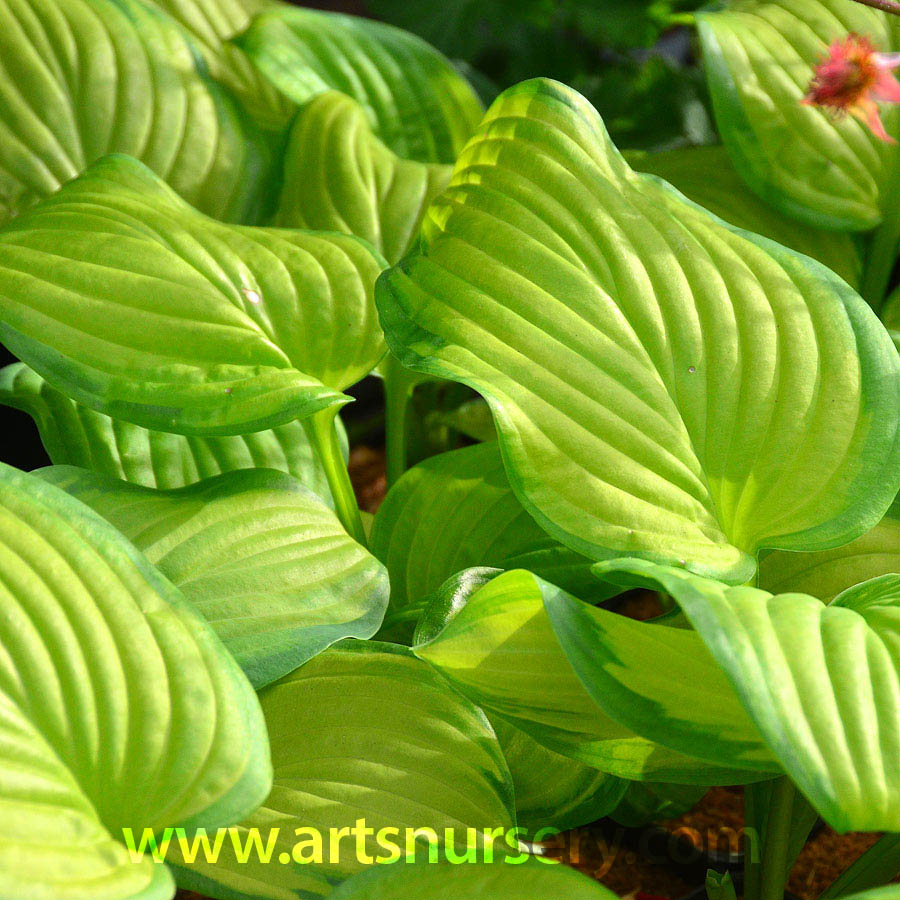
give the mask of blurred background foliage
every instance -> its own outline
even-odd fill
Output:
[[[693,0],[447,0],[425,3],[402,0],[364,0],[361,12],[419,34],[457,63],[488,102],[496,93],[524,79],[546,75],[571,85],[587,97],[601,113],[615,142],[622,148],[655,150],[714,141],[706,88],[698,66],[692,32],[687,26],[691,12],[704,4]]]

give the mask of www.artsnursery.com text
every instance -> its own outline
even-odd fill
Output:
[[[307,826],[285,829],[275,826],[265,829],[232,826],[213,830],[167,827],[158,836],[151,828],[144,828],[136,835],[133,828],[123,828],[123,841],[133,861],[138,862],[148,856],[157,862],[202,863],[213,865],[226,856],[242,864],[345,864],[352,861],[365,865],[426,861],[436,863],[444,861],[455,864],[503,861],[508,864],[521,864],[532,855],[531,848],[559,836],[559,829],[547,827],[531,834],[523,827],[479,829],[472,827],[463,830],[447,827],[441,833],[431,828],[370,827],[363,818],[351,826],[323,829]],[[551,864],[559,863],[559,859],[538,855],[538,859]]]

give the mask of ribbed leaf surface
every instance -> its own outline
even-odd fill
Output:
[[[399,840],[398,858],[405,857],[406,829],[432,828],[443,845],[448,827],[462,854],[470,826],[478,832],[478,846],[484,846],[483,828],[513,828],[513,802],[510,776],[495,735],[482,712],[449,687],[443,679],[405,649],[384,643],[348,641],[323,653],[260,695],[272,745],[275,785],[264,805],[245,825],[261,827],[265,841],[273,826],[280,829],[271,866],[243,865],[224,855],[215,869],[204,864],[178,871],[179,885],[188,886],[219,885],[217,895],[229,888],[246,897],[237,887],[253,876],[264,887],[269,867],[293,868],[278,862],[282,854],[309,838],[309,828],[324,836],[322,864],[294,867],[299,898],[327,896],[336,884],[366,867],[357,847],[372,859],[392,856],[391,848],[378,844],[374,835],[384,828],[397,828],[400,834],[384,835],[385,843]],[[360,818],[373,832],[359,841],[345,839],[340,852],[330,860],[329,829],[353,827]],[[307,843],[298,862],[315,852],[314,845]],[[427,846],[418,847],[418,859],[428,860]],[[503,838],[496,842],[498,857],[503,854]],[[295,836],[297,827],[308,830]]]
[[[124,157],[109,157],[0,232],[0,335],[13,352],[71,397],[109,415],[162,431],[211,435],[245,433],[276,426],[344,401],[338,391],[370,372],[385,350],[372,299],[372,284],[383,262],[361,242],[349,236],[222,225],[196,213],[139,163]]]
[[[594,822],[611,813],[620,802],[630,783],[550,750],[501,717],[495,715],[489,717],[502,749],[513,779],[517,824],[533,835],[542,828],[565,830]]]
[[[261,214],[260,201],[269,183],[271,163],[261,138],[243,121],[237,107],[198,68],[195,53],[178,24],[138,0],[3,0],[0,7],[0,166],[0,223],[48,195],[106,153],[121,152],[140,159],[191,203],[214,217],[237,221],[257,221]]]
[[[461,691],[493,714],[500,715],[550,749],[624,778],[689,783],[734,783],[755,778],[752,772],[778,771],[754,727],[737,702],[734,693],[697,636],[690,631],[638,622],[587,605],[521,569],[497,576],[448,611],[446,624],[421,637],[413,652],[442,671]],[[702,696],[693,686],[703,684]]]
[[[806,553],[797,553],[777,551],[767,555],[760,560],[758,586],[773,593],[806,593],[829,602],[841,592],[862,582],[883,575],[900,572],[900,506],[895,503],[881,522],[857,540],[830,550]]]
[[[289,99],[301,104],[329,89],[340,91],[361,103],[377,136],[399,157],[425,162],[452,163],[481,118],[483,107],[472,88],[440,53],[413,34],[367,19],[333,13],[284,6],[257,15],[248,29],[236,42]]]
[[[686,148],[635,157],[632,164],[636,170],[661,177],[694,201],[737,227],[754,232],[822,262],[854,287],[858,285],[861,272],[861,258],[853,239],[849,234],[824,230],[813,226],[799,224],[795,219],[786,217],[753,193],[741,179],[729,160],[726,150],[720,146]]]
[[[417,234],[424,213],[431,200],[447,185],[451,172],[451,166],[401,159],[374,136],[362,105],[344,94],[329,91],[310,101],[299,112],[293,126],[285,158],[284,185],[274,225],[336,231],[352,234],[367,240],[393,264],[408,250]]]
[[[325,474],[301,423],[291,422],[271,430],[241,435],[203,438],[153,431],[99,413],[68,398],[24,364],[17,363],[0,370],[0,402],[27,412],[35,421],[45,448],[53,464],[76,466],[136,484],[163,489],[182,487],[221,473],[250,468],[276,469],[294,475],[330,506],[333,502]],[[342,429],[342,439],[346,446],[346,436]]]
[[[257,688],[285,675],[328,646],[345,637],[369,638],[380,626],[388,596],[387,571],[348,535],[334,513],[290,475],[267,470],[246,470],[215,477],[182,489],[161,492],[64,465],[39,470],[40,477],[66,490],[110,521],[176,586],[212,626]]]
[[[598,567],[609,577],[615,570],[642,576],[674,597],[732,683],[743,704],[786,772],[821,816],[837,831],[900,831],[900,575],[887,575],[864,583],[843,593],[829,606],[805,594],[775,594],[749,587],[732,588],[673,569],[638,560],[619,560]]]
[[[599,598],[610,594],[591,573],[589,559],[567,548],[543,531],[518,501],[508,483],[496,443],[488,443],[442,454],[413,467],[394,486],[377,512],[369,541],[373,552],[387,566],[391,581],[391,613],[407,622],[411,633],[416,611],[422,611],[431,595],[452,575],[474,566],[528,569],[580,596]]]
[[[248,26],[252,16],[269,6],[268,0],[152,0],[153,4],[169,14],[188,30],[194,43],[198,46],[211,73],[218,81],[224,84],[239,98],[250,115],[267,128],[279,131],[286,127],[294,110],[293,104],[286,100],[269,81],[238,48],[229,41]]]
[[[835,0],[729,0],[719,8],[697,14],[705,68],[714,105],[718,129],[740,174],[757,193],[785,213],[814,225],[841,230],[867,230],[879,224],[891,169],[898,162],[893,148],[876,137],[863,122],[853,116],[834,117],[820,109],[800,104],[813,76],[813,67],[825,57],[829,44],[854,32],[866,36],[884,53],[900,47],[892,17],[859,4]],[[889,132],[897,133],[900,121],[894,113],[885,109],[885,125]]]
[[[164,868],[149,861],[134,863],[122,843],[124,827],[133,828],[138,842],[144,829],[176,825],[218,827],[245,816],[263,800],[272,782],[264,720],[249,684],[205,623],[186,605],[177,591],[101,517],[53,486],[4,466],[0,471],[0,753],[0,792],[3,802],[0,896],[12,900],[27,897],[58,900],[161,900],[172,896],[172,883]]]
[[[512,488],[543,527],[573,548],[597,559],[623,552],[671,561],[736,583],[751,578],[760,546],[815,550],[856,538],[879,520],[898,488],[897,437],[900,361],[884,329],[861,299],[823,266],[763,239],[728,227],[656,180],[632,172],[611,144],[597,113],[573,90],[541,79],[521,84],[500,95],[460,158],[448,189],[431,205],[417,250],[379,279],[377,298],[389,343],[402,362],[411,368],[465,382],[484,395],[492,407]]]

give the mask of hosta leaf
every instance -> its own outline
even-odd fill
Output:
[[[762,558],[759,565],[759,587],[774,593],[806,593],[828,602],[843,591],[862,582],[881,575],[900,572],[900,506],[895,502],[881,522],[863,536],[840,547],[825,551],[801,553],[775,551]]]
[[[900,870],[900,834],[893,833],[884,835],[842,872],[839,878],[830,884],[820,896],[824,900],[830,900],[870,890],[895,878]],[[895,897],[900,893],[900,889],[895,887]]]
[[[620,804],[609,814],[616,822],[630,828],[638,828],[660,820],[679,817],[694,807],[708,790],[705,786],[672,784],[645,782],[630,782]]]
[[[443,842],[446,828],[460,845],[467,841],[467,828],[476,828],[479,848],[484,845],[480,832],[487,828],[513,828],[512,784],[494,733],[482,712],[450,688],[442,678],[404,649],[390,644],[348,641],[328,650],[260,694],[270,736],[275,774],[274,788],[262,808],[244,824],[262,829],[264,843],[273,827],[279,828],[273,864],[240,864],[224,855],[216,869],[198,864],[179,874],[179,885],[209,888],[210,881],[221,886],[212,896],[233,896],[220,888],[233,888],[252,875],[266,885],[268,868],[283,868],[277,860],[310,834],[295,835],[294,828],[314,829],[323,836],[323,864],[297,866],[295,877],[306,882],[297,890],[301,898],[324,896],[340,881],[365,868],[354,841],[346,839],[336,860],[330,860],[329,829],[351,828],[360,820],[377,835],[383,828],[398,828],[404,858],[406,829],[432,828]],[[372,859],[392,856],[388,847],[378,845],[375,836],[368,835],[357,845]],[[427,848],[418,848],[418,858],[427,859]],[[502,854],[503,838],[497,838],[498,856]],[[307,842],[306,861],[314,848]]]
[[[856,893],[845,895],[841,900],[898,900],[900,897],[900,887],[896,884],[889,884]]]
[[[241,435],[203,438],[153,431],[99,413],[68,398],[24,364],[15,363],[0,370],[0,402],[27,412],[34,419],[50,459],[55,465],[73,465],[136,484],[165,489],[177,488],[226,472],[249,468],[275,469],[294,475],[329,505],[333,503],[323,468],[301,424],[295,421],[271,430]],[[346,434],[341,430],[341,438],[346,449]]]
[[[139,163],[124,157],[109,157],[0,232],[0,335],[13,352],[72,398],[109,415],[162,431],[211,435],[245,433],[272,427],[346,401],[338,391],[367,374],[383,354],[383,342],[372,301],[372,283],[383,262],[361,242],[350,236],[222,225],[196,213]]]
[[[452,163],[480,120],[483,109],[476,94],[445,57],[415,35],[372,20],[333,13],[283,6],[257,15],[247,31],[235,41],[286,96],[300,105],[329,89],[338,90],[361,103],[378,138],[399,157],[425,162]]]
[[[227,86],[242,102],[249,113],[265,127],[279,131],[286,127],[294,108],[240,50],[229,41],[248,26],[252,16],[271,5],[265,0],[152,0],[154,5],[164,10],[189,31],[192,39],[201,51],[205,62],[216,79]]]
[[[517,823],[533,836],[542,828],[571,829],[596,821],[609,814],[618,806],[629,784],[633,784],[554,752],[536,741],[525,732],[498,716],[489,716],[513,779]]]
[[[900,485],[897,436],[900,361],[883,328],[860,298],[823,266],[754,235],[728,227],[657,180],[634,174],[611,144],[595,111],[574,90],[538,79],[517,86],[500,95],[460,158],[450,185],[429,210],[417,250],[380,278],[376,294],[389,345],[403,363],[414,369],[464,382],[483,394],[493,409],[510,484],[541,525],[572,548],[599,559],[622,552],[676,563],[738,583],[752,577],[758,548],[819,549],[850,540],[878,522]]]
[[[67,491],[108,519],[176,586],[212,626],[257,688],[284,676],[327,647],[345,637],[370,638],[381,624],[389,592],[387,571],[348,535],[334,513],[297,481],[284,473],[257,469],[228,473],[179,490],[161,491],[130,484],[74,467],[56,466],[39,471],[41,477]]]
[[[565,547],[544,532],[522,506],[510,488],[496,444],[487,443],[435,456],[409,470],[389,493],[376,514],[370,542],[373,553],[387,566],[391,580],[391,607],[389,615],[408,622],[410,631],[431,595],[451,576],[469,567],[526,568],[578,595],[598,599],[611,594],[591,573],[589,559]]]
[[[553,751],[628,779],[708,784],[754,780],[751,771],[773,772],[772,758],[700,639],[691,631],[638,622],[586,605],[526,571],[516,570],[495,577],[449,609],[443,629],[420,630],[414,652],[438,668],[462,691],[492,714],[502,716]],[[662,745],[639,735],[652,732]],[[589,642],[596,661],[586,661]]]
[[[332,896],[334,900],[421,900],[424,896],[431,900],[454,900],[482,898],[493,900],[545,900],[549,897],[571,900],[613,900],[617,896],[604,886],[569,867],[550,861],[531,858],[524,860],[516,859],[516,864],[418,865],[401,865],[378,867],[359,875],[339,888]]]
[[[755,191],[787,215],[797,217],[813,225],[840,230],[865,230],[878,226],[892,167],[898,163],[893,147],[877,138],[862,121],[852,116],[836,117],[801,103],[813,76],[813,67],[825,57],[828,45],[852,32],[868,36],[881,51],[895,50],[896,32],[888,15],[855,3],[833,0],[730,0],[717,9],[697,13],[703,57],[719,131],[740,174]],[[887,110],[884,123],[890,132],[897,132],[898,118]]]
[[[822,262],[854,287],[858,285],[861,272],[860,255],[850,235],[798,224],[796,220],[784,216],[749,190],[731,164],[725,148],[718,146],[685,148],[635,157],[632,164],[636,170],[661,177],[694,201],[737,227],[759,234]]]
[[[828,606],[812,596],[796,593],[775,595],[750,587],[733,588],[674,569],[639,560],[617,560],[599,566],[608,577],[618,571],[640,576],[673,596],[728,677],[743,704],[788,775],[820,815],[837,831],[900,831],[900,743],[900,575],[885,575],[849,589]]]
[[[149,861],[133,862],[123,844],[123,828],[132,828],[139,839],[144,828],[221,826],[247,815],[264,799],[272,781],[264,721],[250,685],[210,630],[167,582],[103,519],[59,489],[5,466],[0,469],[0,648],[0,793],[3,803],[0,897],[42,900],[168,900],[173,885],[164,868]]]
[[[48,195],[106,153],[119,152],[141,159],[192,204],[214,217],[237,221],[256,221],[266,211],[261,208],[270,179],[270,159],[261,137],[244,122],[236,106],[198,68],[194,50],[177,24],[138,0],[4,0],[0,5],[0,55],[5,65],[0,77],[0,223]]]
[[[364,238],[379,250],[389,262],[396,262],[409,248],[417,234],[422,217],[431,200],[445,187],[451,173],[451,166],[401,159],[373,135],[363,107],[350,97],[335,91],[329,91],[314,98],[301,109],[294,123],[285,157],[284,185],[274,225],[338,231]]]

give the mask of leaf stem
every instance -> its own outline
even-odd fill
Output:
[[[788,777],[781,777],[774,785],[767,817],[759,878],[759,900],[783,900],[786,885],[788,865],[791,861],[789,855],[794,802],[796,795],[796,789]]]
[[[403,367],[393,355],[388,355],[381,368],[384,381],[387,472],[387,482],[389,487],[393,486],[406,470],[408,458],[408,412],[412,391],[419,380],[415,373]]]
[[[874,232],[862,278],[860,292],[864,298],[876,312],[879,312],[884,301],[895,264],[900,243],[900,204],[896,203],[897,192],[900,191],[900,151],[894,147],[889,162],[891,173],[883,190],[882,210],[883,214],[882,223]]]
[[[315,413],[301,422],[313,447],[317,453],[322,464],[335,504],[335,510],[341,522],[351,537],[364,546],[368,544],[351,482],[338,439],[335,422],[338,406],[333,406]]]
[[[900,16],[900,3],[895,0],[855,0],[857,3],[891,14]]]

